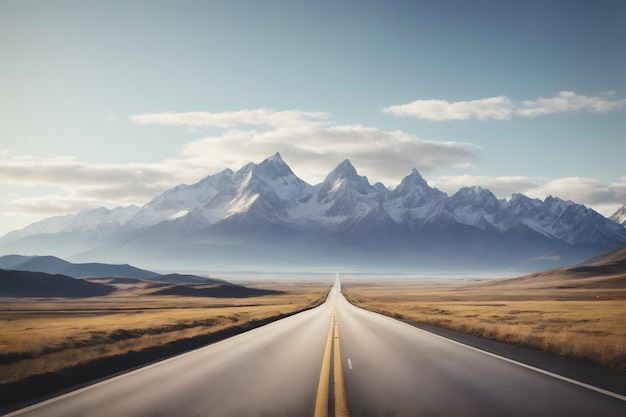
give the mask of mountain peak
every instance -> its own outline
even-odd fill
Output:
[[[261,200],[268,198],[271,200],[277,197],[286,201],[290,204],[299,199],[308,192],[311,186],[296,176],[277,151],[275,154],[267,158],[258,164],[249,164],[236,173],[238,177],[238,187],[240,191],[247,195],[246,199],[252,198],[253,195],[259,195]],[[272,204],[279,204],[275,200]]]
[[[433,190],[428,184],[415,167],[407,176],[403,178],[401,182],[394,191],[394,195],[407,195],[416,193],[419,195],[423,196]]]
[[[399,186],[400,187],[412,186],[413,187],[418,186],[421,188],[427,187],[430,188],[425,180],[418,171],[417,169],[413,168],[409,174],[402,180]]]
[[[266,159],[266,161],[270,161],[275,163],[280,162],[284,163],[284,161],[280,153],[281,152],[276,152],[275,154]]]
[[[460,207],[464,206],[489,208],[489,210],[497,210],[501,203],[490,190],[477,186],[473,186],[471,187],[464,187],[457,191],[450,199],[453,205]]]
[[[489,190],[487,190],[480,186],[472,186],[470,187],[464,187],[464,188],[468,193],[477,194],[482,194]]]
[[[370,193],[377,192],[378,189],[370,185],[367,177],[358,175],[357,171],[347,158],[339,164],[334,170],[329,173],[322,184],[318,194],[318,201],[322,201],[326,200],[332,195],[342,194],[351,190],[355,191],[359,194],[365,195]]]
[[[550,210],[555,211],[563,211],[570,207],[577,205],[570,200],[564,200],[558,197],[550,195],[544,200],[544,203]]]
[[[252,171],[257,174],[259,174],[263,177],[271,180],[281,177],[295,177],[295,175],[291,169],[283,159],[279,152],[276,152],[275,154],[267,158],[258,164],[247,164],[243,169],[244,172]]]
[[[544,204],[538,199],[533,199],[521,193],[512,193],[511,197],[507,203],[506,202],[507,206],[517,206],[538,207]]]
[[[349,159],[345,159],[332,171],[328,174],[324,182],[325,183],[334,183],[340,180],[348,180],[348,182],[356,184],[360,188],[367,188],[371,187],[367,177],[358,175],[357,171],[352,164]]]
[[[349,159],[346,159],[340,163],[333,171],[335,173],[340,175],[341,176],[345,177],[349,177],[358,175],[356,170],[352,164]]]
[[[282,167],[287,166],[286,162],[283,159],[279,152],[276,152],[275,154],[265,159],[260,163],[259,162],[258,166],[267,166]]]
[[[452,197],[459,198],[466,198],[471,196],[476,197],[481,197],[491,199],[496,199],[496,198],[491,191],[480,186],[473,186],[469,187],[464,187],[458,190]]]

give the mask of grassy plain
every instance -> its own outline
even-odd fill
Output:
[[[545,351],[558,355],[602,365],[624,372],[626,368],[626,288],[621,277],[598,277],[582,276],[574,279],[568,274],[561,276],[552,274],[548,277],[537,274],[526,278],[469,284],[428,284],[398,280],[384,284],[362,283],[344,283],[343,292],[352,303],[364,308],[394,317],[420,323],[426,323],[512,344]]]
[[[94,359],[136,351],[182,339],[214,333],[225,329],[307,308],[322,301],[327,293],[329,287],[316,284],[292,286],[288,284],[266,284],[264,288],[286,292],[282,294],[243,298],[181,297],[175,296],[144,296],[132,294],[85,298],[10,298],[0,299],[0,384],[14,382],[30,376],[90,362]]]

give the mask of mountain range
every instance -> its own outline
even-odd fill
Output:
[[[596,254],[626,245],[626,228],[582,205],[550,196],[543,201],[515,193],[510,199],[497,199],[490,190],[479,187],[465,187],[451,196],[433,187],[414,169],[393,190],[380,183],[372,184],[357,172],[349,160],[342,161],[320,184],[311,185],[298,178],[278,153],[257,164],[249,163],[237,171],[227,169],[191,185],[179,185],[159,195],[142,207],[99,208],[72,215],[49,218],[8,234],[0,239],[0,253],[42,253],[65,257],[74,261],[134,262],[161,268],[244,269],[260,267],[311,267],[453,269],[491,269],[512,268],[535,270],[578,262]]]

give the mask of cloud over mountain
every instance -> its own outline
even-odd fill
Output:
[[[325,174],[345,158],[350,158],[368,178],[392,186],[414,167],[424,173],[435,174],[439,171],[474,168],[481,159],[482,148],[470,141],[456,140],[430,140],[402,130],[387,130],[367,125],[338,123],[328,112],[258,108],[221,112],[194,111],[136,114],[127,119],[138,129],[145,129],[148,125],[171,126],[185,134],[178,151],[164,159],[147,162],[126,162],[106,163],[81,161],[71,156],[47,157],[15,154],[12,150],[0,149],[0,183],[4,188],[6,197],[0,205],[5,217],[0,219],[0,231],[6,231],[16,220],[26,225],[26,218],[33,222],[38,216],[65,214],[88,208],[134,204],[141,205],[154,195],[180,183],[191,183],[211,172],[227,167],[235,168],[259,157],[279,150],[290,162],[300,177],[312,183],[322,181]],[[534,115],[577,110],[604,112],[622,108],[624,103],[612,94],[590,97],[562,91],[556,97],[516,102],[504,96],[469,101],[419,100],[409,105],[391,106],[385,110],[390,113],[422,116],[439,120],[462,119],[502,119],[518,114]],[[581,201],[608,215],[623,203],[624,181],[609,184],[590,178],[580,178],[575,187],[566,187],[567,178],[491,177],[463,174],[430,177],[432,181],[451,193],[466,185],[479,184],[492,188],[498,196],[506,197],[515,192],[524,192],[541,199],[553,194]],[[185,129],[193,129],[191,140]]]
[[[48,252],[58,256],[93,257],[110,262],[133,262],[137,259],[167,267],[179,262],[200,267],[215,265],[238,267],[242,265],[311,265],[315,264],[407,266],[416,267],[420,265],[458,267],[468,266],[488,268],[560,261],[568,263],[626,243],[626,230],[585,206],[558,198],[534,199],[518,193],[508,199],[499,199],[488,189],[476,186],[462,188],[450,196],[433,187],[414,168],[393,190],[379,183],[373,184],[346,159],[329,172],[321,183],[311,185],[297,177],[278,152],[260,163],[248,163],[238,170],[225,169],[190,185],[181,184],[158,195],[142,207],[86,210],[74,215],[49,218],[7,235],[0,242],[0,247],[11,252]]]

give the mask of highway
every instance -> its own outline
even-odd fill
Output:
[[[18,411],[8,416],[135,416],[139,417],[174,416],[337,416],[622,416],[626,415],[626,398],[601,392],[497,357],[420,330],[399,321],[357,308],[349,304],[341,294],[338,279],[325,303],[318,307],[192,352],[169,359]]]

